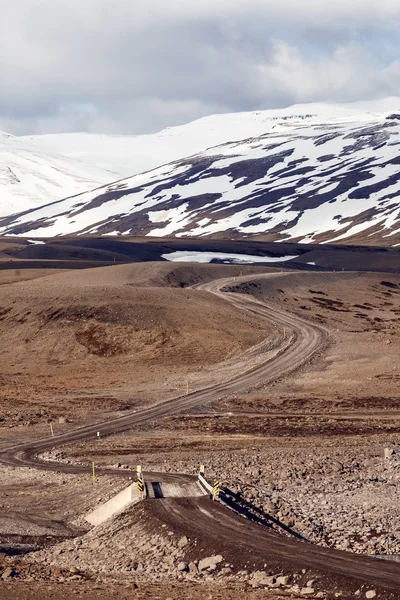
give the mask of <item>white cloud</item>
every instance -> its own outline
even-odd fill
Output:
[[[19,0],[13,3],[0,0],[0,12],[8,17],[0,20],[0,79],[3,83],[0,96],[0,129],[21,132],[72,130],[139,133],[186,121],[212,112],[259,109],[311,101],[345,101],[397,94],[400,80],[400,45],[398,41],[400,9],[398,0],[190,0],[57,0]]]
[[[353,44],[336,47],[330,55],[317,56],[305,58],[298,48],[280,40],[274,40],[274,52],[270,61],[259,65],[260,96],[268,94],[268,88],[271,87],[283,97],[289,97],[296,103],[328,100],[339,102],[344,100],[349,101],[373,97],[378,90],[380,94],[385,93],[385,87],[388,95],[397,90],[393,80],[390,85],[385,85],[383,74],[375,67],[373,58],[368,51],[361,49]]]

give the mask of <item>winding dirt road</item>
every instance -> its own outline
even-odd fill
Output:
[[[381,598],[399,598],[398,592],[400,583],[400,564],[371,557],[326,548],[301,541],[275,532],[240,517],[220,504],[204,498],[190,498],[150,500],[152,514],[163,522],[178,530],[182,535],[190,533],[192,539],[196,539],[198,547],[205,546],[234,564],[249,565],[250,569],[264,569],[264,565],[268,564],[268,569],[276,573],[282,572],[291,573],[304,569],[320,576],[324,579],[324,587],[348,591],[345,597],[355,598],[354,592],[363,585],[368,585],[367,589],[373,588],[382,592]]]
[[[239,309],[257,316],[274,325],[279,333],[280,348],[273,356],[259,360],[260,344],[256,347],[258,359],[255,366],[249,368],[249,351],[244,354],[242,364],[240,358],[236,365],[238,374],[225,381],[189,394],[172,399],[116,419],[79,428],[57,436],[23,444],[0,451],[0,462],[6,465],[32,467],[73,473],[86,472],[89,467],[48,462],[43,461],[38,458],[40,454],[61,446],[96,437],[96,432],[100,432],[102,436],[117,433],[151,421],[175,414],[182,413],[226,396],[250,389],[261,382],[264,384],[277,379],[295,370],[310,359],[327,337],[327,332],[322,328],[276,308],[269,307],[249,296],[221,291],[224,287],[246,281],[248,277],[222,279],[198,285],[197,289],[210,292],[223,298]],[[277,277],[274,273],[259,277]],[[286,337],[282,334],[286,330]],[[101,472],[114,472],[105,470]]]

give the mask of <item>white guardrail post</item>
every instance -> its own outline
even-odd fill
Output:
[[[199,470],[198,479],[203,488],[214,498],[214,490],[213,486],[208,483],[204,476],[204,465],[201,465]]]

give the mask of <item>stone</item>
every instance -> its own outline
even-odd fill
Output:
[[[376,595],[377,595],[375,590],[370,590],[366,592],[365,597],[368,599],[372,599],[376,597]]]
[[[16,574],[12,568],[11,567],[7,567],[4,571],[2,575],[2,579],[5,580],[15,576]]]
[[[178,563],[177,570],[180,572],[184,572],[188,570],[188,566],[186,562],[182,561]]]
[[[257,468],[253,469],[252,468],[251,475],[252,477],[256,479],[262,474],[262,473],[261,469]]]
[[[205,558],[199,561],[198,568],[199,571],[210,570],[215,570],[216,566],[223,561],[223,557],[220,555],[215,555],[217,556],[213,556]]]
[[[80,570],[76,567],[72,566],[69,570],[71,574],[79,574],[80,572]]]
[[[314,588],[309,587],[305,587],[300,590],[300,594],[305,596],[309,595],[314,594]]]
[[[288,585],[289,580],[289,576],[279,576],[278,578],[277,576],[276,582],[280,585],[284,586]]]
[[[190,562],[188,566],[190,574],[194,575],[198,574],[198,570],[197,566],[194,562]]]
[[[181,549],[185,547],[189,542],[188,538],[185,536],[183,536],[178,542],[178,547]]]
[[[268,501],[267,499],[267,501],[263,503],[262,508],[264,512],[270,515],[274,515],[276,513],[276,509],[275,505],[272,501]]]
[[[274,589],[280,587],[280,584],[279,584],[274,576],[270,576],[259,580],[258,581],[258,585],[261,586],[268,587],[272,589]]]

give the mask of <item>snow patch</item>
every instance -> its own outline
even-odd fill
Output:
[[[166,260],[174,262],[186,262],[209,263],[213,260],[217,260],[229,264],[243,264],[266,263],[278,263],[285,262],[299,258],[296,256],[272,257],[242,254],[214,252],[192,251],[175,251],[173,252],[160,255]]]

